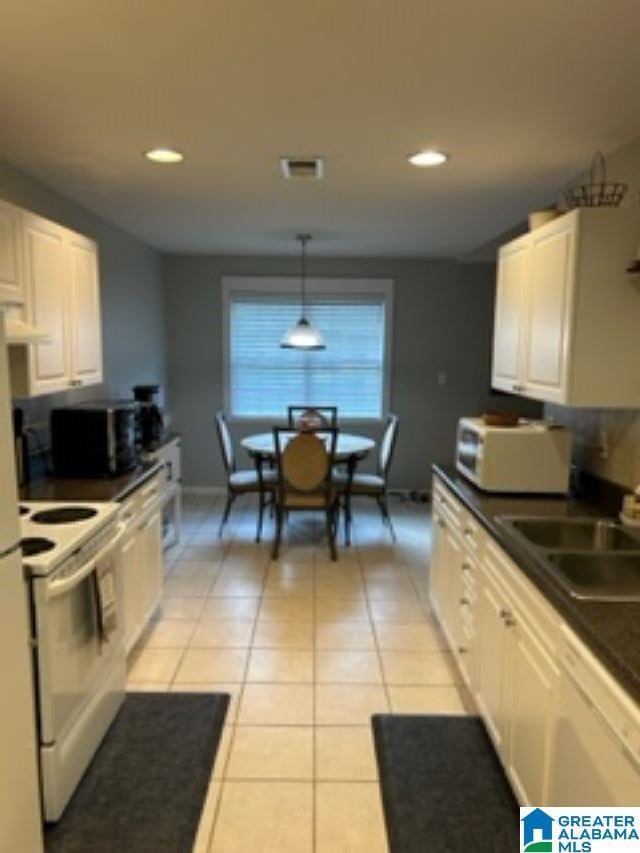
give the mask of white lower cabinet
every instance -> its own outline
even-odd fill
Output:
[[[156,609],[162,596],[164,581],[164,562],[162,536],[162,515],[161,504],[158,499],[145,506],[144,491],[140,490],[126,501],[121,512],[121,520],[128,526],[120,547],[119,558],[120,575],[122,579],[125,648],[128,653],[136,643]],[[160,480],[155,477],[152,486],[153,490],[160,488]]]
[[[555,718],[555,742],[552,759],[550,799],[552,803],[570,806],[590,805],[609,806],[627,806],[640,804],[640,710],[569,629],[563,628],[560,654],[562,674]]]
[[[476,559],[480,544],[480,532],[470,521],[466,512],[448,495],[441,491],[436,492],[433,521],[430,591],[432,603],[463,678],[468,687],[472,687],[475,677],[475,630],[474,617],[476,596],[475,581]]]
[[[134,529],[122,540],[119,556],[120,572],[122,578],[124,634],[125,648],[128,653],[133,646],[141,630],[140,611],[139,603],[141,598],[141,573],[139,569],[140,563],[139,557],[140,551],[138,538]]]
[[[489,732],[518,800],[524,805],[574,805],[579,806],[634,805],[640,802],[640,709],[582,643],[563,623],[561,617],[485,531],[472,531],[466,509],[437,479],[434,488],[431,600],[461,672]]]
[[[145,623],[150,619],[159,603],[163,588],[164,576],[164,565],[162,535],[162,517],[160,508],[157,508],[142,524],[138,529],[138,535],[141,541],[140,550],[141,564],[144,568],[142,575],[143,581],[141,593],[141,609],[142,621]]]
[[[514,612],[514,622],[511,635],[509,676],[506,685],[506,718],[509,724],[507,749],[509,774],[519,800],[525,804],[549,803],[549,778],[552,753],[559,671],[552,659],[547,656],[540,642],[529,629],[516,608]]]
[[[486,550],[479,577],[478,640],[478,671],[476,699],[489,731],[502,758],[518,799],[523,803],[548,804],[549,776],[559,672],[532,620],[529,602],[520,595],[514,584],[519,581],[516,568],[492,543]],[[529,595],[537,597],[535,591],[527,590]],[[545,606],[537,600],[538,607]]]
[[[504,597],[500,589],[489,581],[483,571],[480,575],[479,580],[477,615],[476,672],[476,700],[497,750],[505,750],[507,739],[506,708],[505,697],[510,648],[509,637],[504,618]]]

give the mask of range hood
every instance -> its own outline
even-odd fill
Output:
[[[8,307],[5,312],[5,324],[6,340],[8,344],[18,344],[45,343],[50,341],[51,337],[50,333],[34,324],[29,323],[24,319],[20,308]]]

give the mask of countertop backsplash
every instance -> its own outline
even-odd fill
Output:
[[[635,488],[640,482],[640,410],[578,409],[548,404],[545,408],[545,417],[550,418],[571,428],[574,434],[574,461],[578,467],[607,480],[612,481],[628,488]],[[603,438],[606,434],[606,456],[602,454]]]

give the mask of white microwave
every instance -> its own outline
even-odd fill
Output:
[[[459,421],[457,436],[456,455],[456,469],[481,489],[490,492],[535,493],[567,493],[569,486],[572,436],[571,431],[558,425],[532,421],[524,421],[513,427],[487,426],[481,418],[464,418]]]

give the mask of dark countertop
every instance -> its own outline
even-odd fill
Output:
[[[594,654],[636,701],[640,702],[640,602],[600,602],[579,600],[570,596],[548,567],[523,546],[498,520],[499,515],[530,515],[567,516],[605,514],[599,506],[586,499],[537,496],[493,495],[479,491],[459,474],[453,466],[433,465],[434,474],[446,484],[555,608],[571,629],[581,638]]]
[[[21,501],[73,501],[100,502],[121,501],[164,467],[161,461],[152,462],[144,462],[136,468],[122,475],[111,478],[60,478],[52,476],[36,480],[21,487],[19,495]]]

